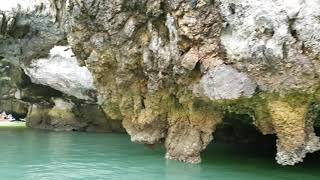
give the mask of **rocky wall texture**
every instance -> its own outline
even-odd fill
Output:
[[[69,0],[67,14],[68,18],[67,27],[68,40],[80,61],[93,73],[100,103],[104,111],[113,119],[121,121],[133,141],[148,144],[153,144],[164,141],[167,151],[166,158],[193,163],[201,162],[200,153],[213,138],[216,126],[221,123],[226,112],[231,112],[251,115],[256,126],[264,134],[277,134],[278,144],[277,162],[284,165],[292,165],[301,161],[306,153],[319,150],[319,139],[313,132],[313,119],[308,118],[309,104],[318,102],[317,95],[319,80],[319,62],[317,58],[317,12],[312,9],[320,5],[318,1],[260,1],[256,0],[238,1],[173,0],[105,1],[101,0],[91,1],[79,1]]]
[[[65,20],[64,11],[66,3],[62,0],[61,2],[48,0],[2,0],[0,10],[0,111],[5,111],[13,114],[17,118],[26,118],[28,127],[44,129],[73,131],[97,131],[101,132],[122,131],[121,123],[111,121],[108,117],[96,103],[97,98],[92,76],[86,67],[80,67],[78,62],[67,43],[65,28]]]
[[[305,156],[320,149],[320,142],[314,131],[314,127],[319,125],[319,59],[319,10],[320,3],[316,0],[305,1],[295,0],[169,0],[56,0],[48,1],[36,0],[37,3],[24,6],[23,15],[10,16],[5,13],[0,17],[2,38],[6,39],[0,46],[0,55],[12,62],[19,59],[18,65],[31,77],[32,82],[48,86],[63,94],[59,96],[51,96],[49,106],[33,104],[28,112],[35,125],[49,129],[65,126],[65,130],[82,129],[89,126],[86,120],[74,121],[82,107],[92,104],[102,109],[94,114],[109,119],[109,125],[116,122],[121,123],[131,137],[132,141],[147,144],[164,143],[167,151],[166,158],[192,163],[201,162],[200,154],[212,140],[217,126],[222,123],[226,114],[245,115],[252,118],[252,122],[262,134],[275,134],[277,138],[277,163],[284,165],[293,165],[302,161]],[[78,61],[74,63],[75,57],[68,57],[48,55],[50,49],[57,45],[65,45],[69,43]],[[91,82],[89,75],[76,75],[83,68],[78,65],[85,66],[92,73],[94,85],[87,86],[80,82]],[[15,90],[11,90],[11,96],[19,95]],[[11,85],[6,88],[1,88],[1,93],[8,90]],[[27,3],[27,0],[21,0],[20,3]],[[55,69],[47,68],[54,64]],[[98,128],[100,121],[95,121]]]

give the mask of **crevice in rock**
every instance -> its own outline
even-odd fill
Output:
[[[294,28],[294,26],[296,19],[294,18],[290,19],[289,20],[288,25],[290,26],[288,27],[290,32],[291,36],[298,41],[299,41],[297,30]]]
[[[233,3],[232,2],[229,6],[229,10],[231,14],[235,14],[236,12],[236,5]]]

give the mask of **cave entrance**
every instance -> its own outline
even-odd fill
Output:
[[[266,148],[267,152],[271,150],[268,148],[274,148],[276,143],[276,135],[263,135],[253,124],[253,118],[246,114],[227,113],[223,119],[223,123],[219,125],[214,133],[214,138],[216,142],[220,143],[235,144],[239,146],[246,146],[254,148]]]
[[[219,125],[213,135],[214,139],[209,145],[207,149],[203,152],[203,160],[209,159],[216,160],[222,157],[227,157],[228,160],[230,157],[239,158],[237,157],[258,158],[266,158],[271,161],[273,161],[276,153],[276,135],[263,135],[253,124],[253,118],[246,114],[227,113],[224,118],[223,123]],[[213,154],[221,154],[219,155],[211,155]]]
[[[253,118],[246,114],[226,113],[223,122],[217,128],[213,135],[214,139],[208,146],[206,150],[202,153],[202,157],[203,161],[215,162],[218,161],[229,161],[233,163],[235,159],[241,162],[246,162],[250,160],[257,162],[258,161],[276,165],[275,157],[277,152],[276,151],[276,142],[277,138],[275,134],[269,135],[263,135],[253,124]],[[307,154],[307,155],[302,164],[311,165],[319,162],[320,158],[320,151],[315,152]],[[320,136],[320,116],[317,116],[314,125],[315,132],[317,136]]]

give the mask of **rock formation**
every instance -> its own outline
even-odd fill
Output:
[[[85,67],[80,67],[70,48],[67,45],[63,12],[65,5],[63,1],[54,3],[49,0],[22,0],[10,1],[5,0],[1,2],[0,15],[0,69],[1,73],[0,78],[0,109],[10,112],[21,118],[27,116],[27,125],[36,128],[58,130],[107,131],[120,130],[123,128],[112,122],[96,103],[96,93],[91,74]]]
[[[164,142],[167,152],[165,157],[185,162],[196,163],[201,161],[200,154],[213,139],[215,128],[222,122],[226,113],[246,114],[253,119],[252,123],[264,134],[277,134],[277,152],[276,159],[279,164],[292,165],[302,161],[306,154],[320,150],[320,142],[314,131],[319,124],[319,94],[318,88],[320,71],[318,58],[320,33],[319,11],[320,3],[315,0],[305,1],[293,0],[235,0],[133,0],[129,1],[121,0],[34,0],[9,1],[13,4],[22,4],[14,9],[4,7],[0,13],[1,34],[0,53],[2,66],[1,70],[8,72],[5,68],[7,63],[15,65],[9,73],[13,78],[1,75],[6,80],[0,92],[1,96],[24,105],[29,117],[29,126],[49,129],[59,127],[66,130],[85,129],[92,123],[98,127],[121,123],[133,141],[146,144],[154,144]],[[44,85],[54,93],[44,95],[45,103],[39,103],[36,92],[27,93],[31,100],[25,100],[22,85],[25,81],[22,76],[30,76],[32,86]],[[76,57],[69,56],[49,54],[51,48],[62,45],[71,47]],[[83,121],[85,115],[76,115],[83,108],[88,106],[98,116],[96,120]],[[86,68],[92,73],[93,83]]]
[[[86,67],[80,67],[69,46],[56,46],[51,49],[48,58],[36,59],[32,60],[31,64],[24,68],[26,74],[30,77],[32,82],[38,84],[49,86],[66,94],[84,100],[94,100],[95,96],[94,95],[95,88],[93,84],[93,79],[91,74]]]

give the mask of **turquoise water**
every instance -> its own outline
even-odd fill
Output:
[[[198,165],[185,164],[167,160],[163,158],[164,153],[163,149],[151,150],[144,146],[131,143],[127,135],[119,134],[99,134],[48,132],[24,129],[0,129],[0,180],[9,180],[79,180],[120,179],[129,180],[161,180],[165,179],[180,180],[198,180],[202,179],[225,180],[316,180],[320,180],[320,158],[316,159],[308,160],[303,164],[295,167],[283,167],[276,165],[271,157],[247,151],[237,147],[227,147],[222,145],[216,144],[211,145],[207,151],[203,154],[203,163]]]

